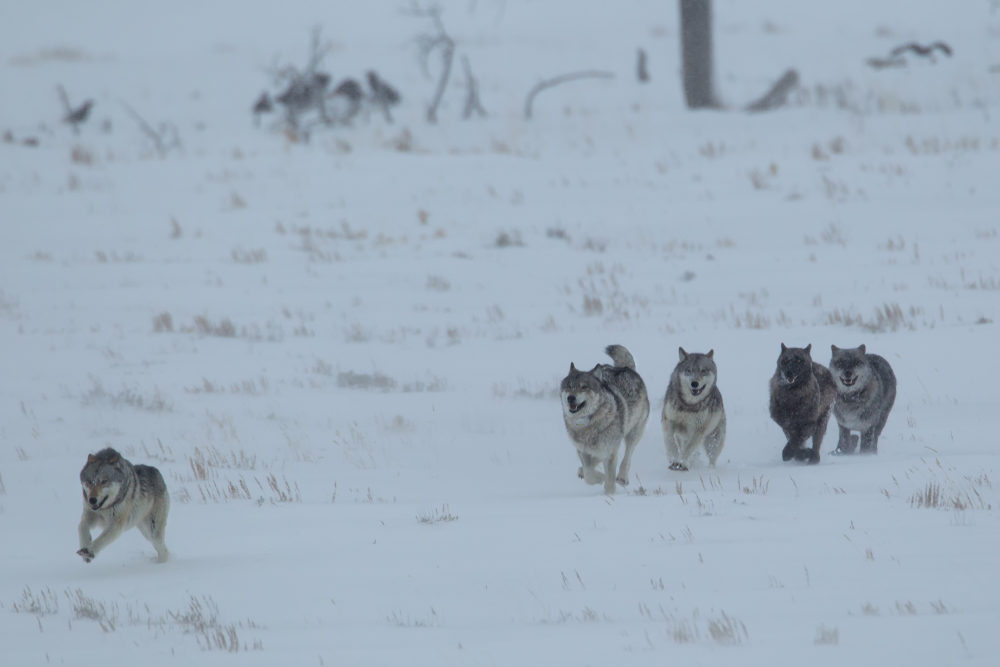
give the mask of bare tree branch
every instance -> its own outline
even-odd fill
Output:
[[[565,83],[587,78],[612,79],[615,77],[614,73],[594,70],[588,70],[561,75],[541,82],[532,88],[529,92],[526,99],[524,112],[526,120],[532,118],[532,107],[534,99],[538,94],[549,88]]]
[[[435,92],[434,97],[427,111],[427,121],[435,124],[437,120],[437,111],[445,92],[451,73],[455,48],[455,43],[446,30],[441,18],[442,10],[440,6],[434,5],[424,10],[414,1],[410,9],[406,13],[415,17],[429,18],[433,21],[435,33],[418,35],[417,40],[419,47],[420,60],[421,66],[426,76],[430,77],[429,64],[429,59],[432,52],[440,47],[442,54],[442,69]]]
[[[479,95],[479,90],[478,81],[472,72],[468,58],[463,54],[462,59],[463,68],[465,73],[467,94],[465,106],[463,112],[463,119],[469,119],[473,113],[477,113],[484,118],[487,114],[486,110],[482,107]]]

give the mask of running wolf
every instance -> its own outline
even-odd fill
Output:
[[[80,549],[77,553],[89,564],[98,553],[127,530],[137,527],[145,538],[150,541],[156,550],[158,563],[167,561],[169,553],[163,541],[170,501],[166,486],[160,473],[155,467],[131,464],[112,448],[107,448],[88,456],[87,462],[80,474],[84,500],[83,516],[79,525]],[[94,541],[91,537],[91,528],[99,524],[105,529]]]
[[[634,449],[643,436],[650,410],[648,396],[644,382],[636,371],[633,357],[624,346],[611,345],[604,350],[614,361],[614,365],[597,364],[591,371],[580,371],[571,363],[569,374],[561,382],[561,395],[565,426],[582,462],[577,474],[590,485],[604,483],[605,494],[613,495],[616,488],[616,467],[620,444],[623,438],[626,446],[617,478],[618,484],[628,485],[630,462]],[[604,473],[596,469],[602,462]]]
[[[671,470],[687,471],[701,446],[706,450],[710,465],[714,467],[725,443],[726,429],[726,419],[722,396],[717,384],[717,368],[713,359],[714,349],[705,354],[695,353],[689,354],[679,347],[680,360],[671,376],[666,393],[661,422],[666,448]]]
[[[772,418],[782,429],[787,439],[787,443],[782,452],[783,461],[794,459],[812,464],[818,463],[820,459],[820,447],[826,431],[832,406],[836,393],[836,388],[831,372],[825,367],[811,360],[811,344],[805,348],[788,348],[783,343],[776,370],[770,381],[770,413]],[[812,449],[802,448],[808,437],[812,437]]]
[[[853,454],[858,445],[859,436],[850,434],[852,430],[860,431],[860,453],[876,454],[878,440],[894,403],[896,392],[896,378],[889,363],[881,356],[866,353],[865,345],[852,349],[841,349],[833,344],[830,368],[836,382],[837,394],[833,409],[833,413],[839,425],[840,435],[838,446],[831,454]]]

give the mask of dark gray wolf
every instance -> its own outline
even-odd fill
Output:
[[[832,406],[836,395],[836,387],[831,372],[825,367],[811,360],[811,344],[805,348],[788,348],[783,343],[776,370],[770,381],[770,415],[782,429],[788,441],[781,454],[784,461],[794,459],[814,464],[820,461],[820,447],[826,431]],[[806,440],[812,436],[812,450],[803,448]]]
[[[77,553],[88,563],[101,551],[124,532],[136,526],[148,541],[156,548],[158,562],[166,562],[169,556],[164,537],[170,501],[166,486],[160,472],[154,467],[143,465],[132,465],[113,449],[107,448],[95,454],[91,454],[80,474],[84,500],[83,514],[79,527],[80,549]],[[99,524],[104,530],[95,540],[91,540],[91,529]]]
[[[711,466],[715,466],[716,461],[724,446],[726,433],[726,419],[722,396],[717,384],[717,368],[713,359],[714,349],[706,354],[693,353],[689,354],[679,347],[680,360],[671,376],[666,393],[661,422],[668,457],[671,462],[670,469],[684,471],[688,470],[700,447],[704,446]]]
[[[859,436],[850,434],[852,430],[860,431],[860,453],[877,453],[877,443],[894,403],[896,392],[896,378],[889,363],[880,356],[866,353],[865,345],[852,349],[841,349],[833,344],[830,369],[836,382],[837,394],[833,409],[840,431],[838,447],[831,454],[853,454],[858,445]]]
[[[598,364],[590,371],[580,371],[571,363],[570,371],[561,384],[561,395],[565,426],[568,434],[577,450],[582,465],[577,473],[590,485],[604,483],[605,494],[613,495],[616,488],[616,467],[620,441],[625,440],[625,451],[617,477],[617,483],[628,485],[630,461],[635,447],[643,436],[650,410],[646,386],[636,371],[634,359],[627,349],[618,345],[607,346],[605,351],[614,361],[614,366]],[[603,464],[604,473],[597,470],[598,464]]]

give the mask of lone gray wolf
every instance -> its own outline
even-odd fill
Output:
[[[626,447],[617,478],[618,484],[628,485],[630,462],[634,449],[643,436],[650,410],[648,396],[644,382],[636,371],[633,357],[624,346],[610,345],[604,351],[614,360],[614,365],[597,364],[591,371],[580,371],[571,363],[569,373],[561,382],[561,396],[565,426],[568,434],[577,450],[582,465],[577,474],[591,486],[603,482],[606,495],[613,495],[616,488],[616,469],[619,447],[624,438]],[[603,463],[604,472],[597,471],[597,466]]]
[[[833,409],[833,413],[839,425],[840,435],[838,446],[831,454],[853,454],[859,443],[859,436],[850,434],[852,430],[860,432],[860,452],[876,454],[878,440],[893,406],[896,394],[896,378],[889,363],[883,357],[873,354],[867,354],[865,345],[852,349],[841,349],[833,344],[830,368],[836,383],[837,394]]]
[[[112,448],[107,448],[88,456],[87,462],[80,474],[84,500],[83,516],[79,525],[80,550],[76,553],[89,563],[107,546],[127,530],[137,526],[142,535],[156,548],[158,562],[166,562],[169,556],[164,537],[170,501],[163,477],[155,467],[131,464]],[[91,537],[91,529],[97,525],[103,526],[103,531],[94,541]]]
[[[816,464],[820,459],[820,447],[826,431],[832,406],[836,395],[836,386],[829,369],[811,360],[811,344],[805,348],[788,348],[783,343],[776,370],[770,381],[770,415],[782,429],[788,441],[781,454],[784,461],[795,460]],[[812,436],[812,449],[803,448],[806,440]]]
[[[726,420],[722,396],[717,384],[717,368],[713,359],[714,349],[705,354],[695,353],[689,354],[679,347],[680,360],[671,376],[666,393],[661,421],[663,434],[671,470],[687,471],[702,445],[708,455],[709,463],[713,468],[725,444]]]

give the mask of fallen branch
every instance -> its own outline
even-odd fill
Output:
[[[122,105],[138,124],[140,128],[147,136],[151,138],[158,153],[162,156],[172,148],[179,147],[180,143],[179,135],[175,126],[168,123],[161,123],[160,127],[160,131],[155,130],[149,123],[130,106],[126,102],[119,100]]]
[[[929,58],[934,62],[934,51],[938,50],[950,58],[953,52],[950,46],[941,40],[925,46],[915,42],[910,42],[897,47],[892,50],[887,58],[881,58],[875,57],[867,59],[866,64],[876,69],[881,69],[891,67],[904,67],[907,63],[903,56],[907,51],[911,51],[915,54],[920,56]]]
[[[753,113],[773,110],[785,104],[788,96],[791,91],[799,85],[799,76],[796,70],[790,68],[784,74],[763,97],[752,103],[746,107],[746,111]]]
[[[526,99],[524,112],[526,120],[532,118],[532,107],[534,99],[537,95],[543,91],[561,84],[583,79],[591,78],[604,79],[612,79],[616,76],[613,73],[593,70],[589,70],[561,75],[541,82],[532,88],[529,92]]]

